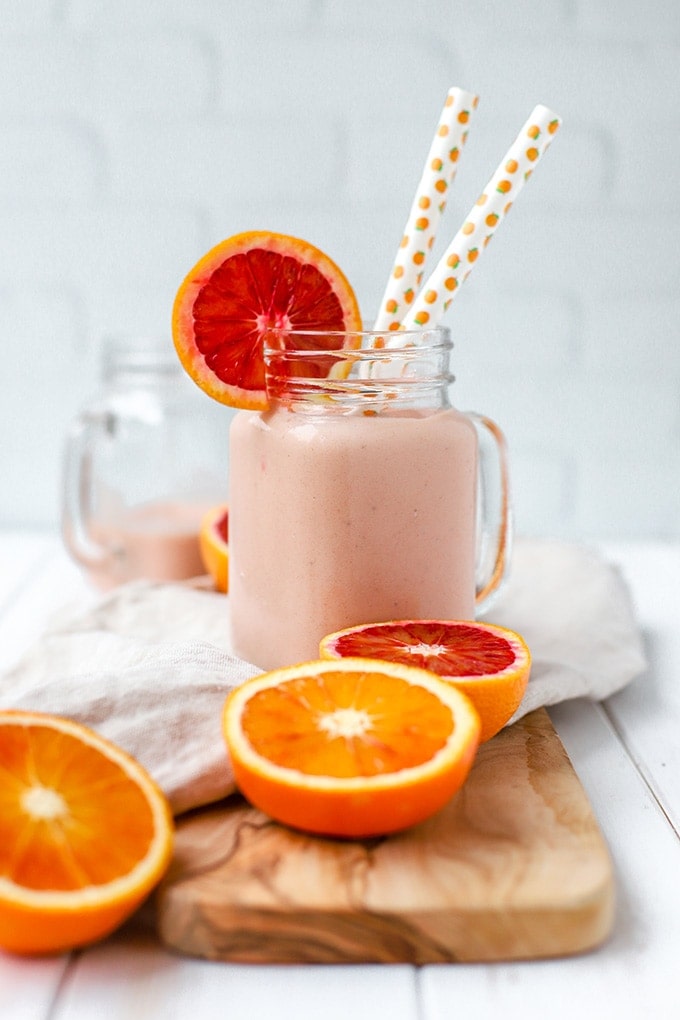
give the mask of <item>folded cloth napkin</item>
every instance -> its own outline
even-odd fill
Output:
[[[221,732],[221,708],[230,689],[262,670],[231,654],[227,598],[200,584],[134,582],[120,587],[85,609],[61,611],[44,635],[13,669],[0,678],[0,706],[29,709],[69,716],[93,728],[128,751],[147,768],[167,795],[175,814],[222,798],[234,790],[233,775]],[[645,659],[627,588],[617,569],[586,549],[543,540],[522,540],[514,546],[511,576],[485,618],[522,633],[532,652],[532,673],[524,700],[511,722],[536,708],[580,696],[601,700],[621,688],[645,669]]]

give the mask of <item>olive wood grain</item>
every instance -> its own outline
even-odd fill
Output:
[[[527,716],[481,747],[466,785],[441,812],[424,823],[400,834],[371,840],[345,841],[317,838],[282,827],[236,797],[178,820],[175,858],[156,898],[158,932],[164,944],[178,952],[212,959],[248,962],[395,962],[494,961],[573,954],[593,948],[606,938],[612,925],[614,886],[610,857],[585,794],[544,709]]]

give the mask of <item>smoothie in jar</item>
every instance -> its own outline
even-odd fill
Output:
[[[264,669],[318,657],[319,640],[329,632],[356,624],[403,618],[473,618],[475,609],[475,535],[477,467],[477,435],[471,420],[451,407],[386,409],[380,412],[341,414],[291,409],[278,403],[265,413],[240,411],[232,422],[230,455],[231,529],[230,597],[233,644],[237,654]]]

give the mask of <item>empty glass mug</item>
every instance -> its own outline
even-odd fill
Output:
[[[106,588],[138,578],[160,581],[185,579],[204,573],[198,539],[201,518],[209,507],[225,501],[228,450],[223,408],[209,401],[185,375],[169,338],[122,337],[109,340],[104,348],[101,391],[72,424],[65,443],[62,503],[62,532],[67,549],[97,587]]]

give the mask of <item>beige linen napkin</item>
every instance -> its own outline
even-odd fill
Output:
[[[85,723],[126,749],[147,768],[164,790],[176,814],[216,800],[233,791],[233,776],[221,733],[220,713],[228,690],[261,670],[231,655],[228,619],[228,599],[198,584],[160,584],[137,582],[122,586],[86,610],[62,612],[17,666],[0,678],[0,706],[32,709],[66,715]],[[523,633],[533,653],[532,674],[525,697],[512,722],[537,707],[580,696],[603,699],[626,684],[645,669],[644,655],[627,588],[616,569],[588,550],[551,541],[525,540],[515,544],[511,577],[485,618]]]

